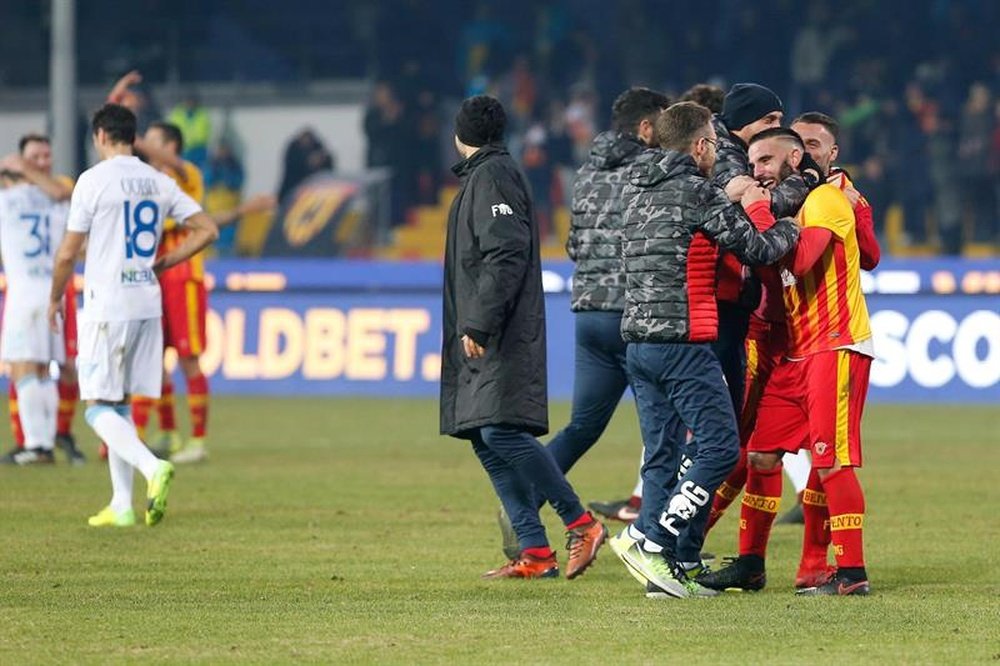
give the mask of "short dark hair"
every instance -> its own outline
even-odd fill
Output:
[[[840,125],[834,118],[821,112],[806,112],[798,116],[792,123],[818,124],[826,128],[834,138],[835,142],[839,140]]]
[[[178,154],[182,153],[184,149],[183,135],[179,127],[175,124],[164,121],[154,121],[149,124],[149,129],[157,129],[164,133],[167,142],[172,142],[176,144]]]
[[[663,94],[644,87],[632,87],[620,94],[612,105],[612,126],[615,131],[633,134],[637,132],[639,124],[645,119],[654,120],[659,113],[671,104],[670,98]]]
[[[692,101],[685,101],[671,105],[658,116],[655,125],[657,141],[661,148],[683,152],[687,151],[691,143],[696,140],[711,122],[712,112],[705,107]]]
[[[38,133],[30,133],[25,135],[24,135],[19,139],[18,146],[18,152],[23,153],[25,148],[29,143],[36,142],[51,144],[49,136]]]
[[[104,130],[106,134],[113,143],[118,143],[132,145],[135,141],[137,121],[134,113],[128,108],[118,104],[107,103],[95,112],[92,121],[92,131],[95,136],[99,130]]]
[[[805,151],[805,145],[800,135],[792,129],[783,127],[772,127],[758,133],[751,138],[748,145],[752,145],[759,141],[774,138],[782,138],[794,142],[800,150]]]
[[[693,86],[683,93],[679,101],[690,101],[698,103],[707,108],[714,114],[718,114],[722,112],[725,91],[720,87],[710,84],[700,83]]]

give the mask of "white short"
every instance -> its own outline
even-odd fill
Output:
[[[79,325],[77,362],[81,400],[120,402],[128,395],[142,395],[156,398],[161,394],[163,358],[163,332],[160,318],[139,320],[106,322],[81,321]]]
[[[28,362],[47,363],[54,360],[61,364],[65,363],[65,346],[62,332],[53,333],[48,323],[47,306],[29,308],[5,309],[0,334],[0,360],[7,363],[18,362]]]

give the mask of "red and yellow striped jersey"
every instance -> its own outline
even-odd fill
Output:
[[[185,178],[180,178],[178,174],[169,170],[165,172],[172,177],[186,194],[200,204],[204,197],[204,186],[202,173],[194,164],[184,161],[184,168]],[[190,259],[167,270],[160,277],[161,281],[166,280],[187,280],[202,281],[204,277],[204,264],[203,253],[199,253]],[[168,218],[165,222],[163,234],[158,251],[159,257],[180,244],[187,235],[187,231],[172,218]]]
[[[810,192],[799,212],[798,221],[803,228],[816,227],[828,229],[834,234],[832,240],[814,266],[784,290],[784,294],[790,337],[789,356],[795,358],[856,344],[869,339],[871,335],[868,313],[860,282],[860,258],[853,211],[850,202],[836,185],[824,184]]]

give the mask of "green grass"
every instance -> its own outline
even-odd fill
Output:
[[[436,402],[224,398],[213,401],[210,463],[179,469],[165,520],[159,527],[96,531],[84,522],[111,496],[104,464],[0,470],[0,663],[219,662],[424,663],[964,663],[1000,661],[1000,571],[998,567],[1000,419],[997,408],[873,406],[866,417],[867,556],[875,594],[868,598],[795,598],[791,590],[802,530],[777,526],[769,554],[769,586],[763,593],[702,600],[648,601],[608,548],[587,575],[575,581],[479,581],[479,573],[500,563],[494,498],[485,475],[466,444],[437,436]],[[603,440],[570,476],[584,499],[620,497],[633,483],[639,440],[632,406],[624,405]],[[706,544],[715,553],[734,552],[736,511],[730,511]],[[548,508],[544,515],[561,558],[566,558],[558,522]],[[77,429],[88,453],[96,451],[93,436],[81,422]],[[553,405],[552,424],[565,422],[567,405]]]

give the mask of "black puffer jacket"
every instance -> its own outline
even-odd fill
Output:
[[[575,262],[571,307],[573,311],[622,311],[624,307],[624,275],[621,264],[621,236],[622,224],[621,191],[627,176],[627,168],[646,147],[634,135],[618,132],[604,132],[595,137],[588,159],[578,170],[573,190],[571,223],[567,245],[568,256]]]
[[[463,182],[449,213],[444,270],[440,427],[442,433],[468,439],[474,429],[487,425],[506,425],[520,428],[537,435],[547,432],[546,334],[538,231],[525,178],[503,145],[487,145],[452,169]],[[485,347],[485,356],[474,360],[464,356],[461,336],[468,335]]]
[[[623,190],[624,219],[623,258],[626,277],[626,306],[622,321],[622,336],[628,342],[709,342],[718,337],[718,320],[716,300],[716,262],[719,248],[733,252],[745,263],[752,265],[773,263],[795,247],[800,230],[794,219],[784,218],[764,233],[758,232],[741,207],[730,202],[724,192],[703,176],[690,155],[673,151],[650,150],[644,153],[630,169],[629,180]]]

